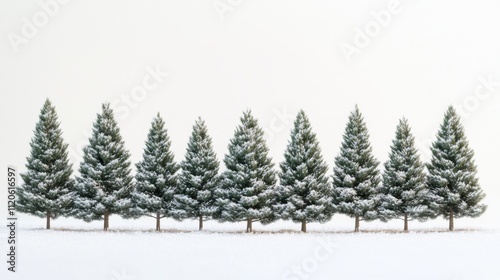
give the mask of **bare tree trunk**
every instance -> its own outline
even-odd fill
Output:
[[[203,216],[200,215],[199,218],[199,230],[202,231],[203,229]]]
[[[247,226],[246,231],[247,233],[251,233],[252,231],[252,220],[251,218],[247,218]]]
[[[46,229],[50,229],[51,227],[51,212],[49,211],[47,211],[46,218]]]
[[[302,221],[301,230],[302,232],[306,233],[306,220],[304,220]]]
[[[405,214],[404,221],[404,232],[408,232],[408,216],[409,215]]]
[[[453,209],[450,209],[449,222],[449,231],[453,231],[454,229],[454,214]]]
[[[160,223],[161,217],[159,211],[156,216],[156,231],[160,231],[161,230]]]
[[[357,215],[355,217],[355,230],[353,231],[358,232],[359,232],[360,217]]]
[[[107,231],[109,227],[109,211],[107,210],[105,210],[104,215],[104,231]]]

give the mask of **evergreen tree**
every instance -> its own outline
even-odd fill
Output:
[[[171,142],[166,129],[164,121],[158,113],[152,122],[147,138],[143,154],[143,160],[136,164],[137,171],[136,176],[136,186],[132,196],[134,204],[132,212],[137,216],[148,216],[156,219],[156,231],[161,231],[160,220],[170,215],[174,198],[174,194],[178,184],[176,172],[179,168],[174,159],[174,155],[171,151]]]
[[[222,175],[221,187],[217,189],[217,200],[220,212],[218,216],[221,221],[247,221],[247,232],[252,232],[252,222],[259,221],[264,224],[269,223],[276,218],[273,212],[272,206],[274,202],[274,190],[277,179],[272,160],[268,155],[269,151],[264,139],[264,132],[259,126],[257,121],[252,115],[250,111],[246,111],[241,118],[241,124],[236,128],[235,133],[228,146],[229,153],[225,155],[224,162],[227,169]]]
[[[298,114],[294,123],[294,127],[291,132],[291,137],[284,155],[285,160],[280,165],[281,171],[279,175],[280,179],[280,184],[278,187],[277,195],[280,202],[276,208],[281,218],[291,220],[302,224],[301,230],[306,233],[306,222],[325,222],[331,219],[333,212],[331,197],[331,187],[328,182],[326,174],[328,168],[321,154],[321,150],[315,134],[312,130],[310,122],[305,113],[301,110]]]
[[[181,167],[180,182],[174,205],[175,211],[175,215],[180,218],[191,218],[198,219],[199,223],[199,230],[203,230],[203,223],[204,219],[210,218],[216,213],[216,209],[214,191],[218,184],[218,175],[219,164],[215,152],[213,151],[212,140],[208,134],[208,130],[204,121],[199,117],[195,124],[190,138],[185,156],[185,160],[181,162]]]
[[[377,205],[376,190],[380,182],[380,177],[378,169],[378,162],[372,154],[372,149],[370,144],[368,131],[358,107],[356,106],[354,111],[350,114],[343,138],[340,153],[335,159],[335,163],[333,179],[333,202],[338,212],[355,218],[355,232],[359,231],[359,222],[363,220],[371,221],[378,217],[376,209]]]
[[[74,182],[71,178],[72,172],[72,167],[68,160],[68,145],[63,142],[62,133],[59,127],[58,117],[55,108],[47,98],[39,115],[39,120],[35,128],[33,137],[30,143],[31,151],[26,164],[27,172],[20,175],[24,182],[17,190],[18,197],[16,205],[18,211],[46,218],[46,228],[50,229],[51,218],[56,218],[62,215],[67,215],[70,207]]]
[[[408,223],[409,219],[416,219],[423,220],[434,214],[427,205],[428,191],[426,184],[426,176],[424,172],[424,165],[421,163],[419,154],[415,146],[415,139],[411,132],[407,119],[401,119],[397,127],[395,138],[392,143],[388,161],[384,164],[385,168],[383,176],[383,183],[379,191],[381,196],[381,203],[379,208],[381,219],[385,221],[396,218],[403,219],[404,223],[404,231],[408,231]]]
[[[431,148],[432,154],[431,162],[428,165],[429,174],[427,183],[431,191],[436,198],[432,205],[436,212],[444,217],[449,219],[449,230],[454,231],[454,218],[465,217],[478,217],[486,210],[486,206],[479,203],[485,196],[480,187],[476,175],[476,166],[473,159],[474,153],[469,145],[459,118],[454,108],[450,106],[445,115],[436,139]]]
[[[130,175],[130,169],[129,152],[125,149],[120,132],[111,109],[109,103],[102,104],[102,113],[97,115],[97,119],[93,126],[93,132],[89,140],[89,145],[84,148],[83,162],[81,162],[79,170],[80,176],[77,177],[76,192],[74,203],[73,215],[88,222],[95,220],[104,220],[104,230],[108,230],[109,226],[109,216],[112,214],[118,214],[124,216],[129,216],[128,210],[131,206],[130,194],[132,190],[132,178]]]

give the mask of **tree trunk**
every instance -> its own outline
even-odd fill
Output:
[[[199,230],[202,231],[203,229],[203,216],[200,215],[199,218]]]
[[[405,214],[404,221],[404,232],[408,232],[408,216],[409,215]]]
[[[161,230],[160,223],[161,217],[159,211],[156,216],[156,231],[160,231]]]
[[[306,220],[304,220],[302,221],[301,230],[302,232],[306,233]]]
[[[51,215],[50,211],[47,211],[46,218],[46,229],[50,229],[51,227]]]
[[[252,231],[252,220],[251,218],[247,218],[247,226],[246,231],[247,233],[251,233]]]
[[[107,209],[104,213],[104,231],[107,231],[109,227],[109,213]]]
[[[453,231],[454,229],[454,214],[453,209],[450,209],[449,222],[449,231]]]
[[[357,214],[355,217],[355,230],[353,231],[358,232],[359,232],[359,228],[360,218]]]

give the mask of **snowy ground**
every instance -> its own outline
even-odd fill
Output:
[[[302,234],[295,230],[301,226],[291,223],[281,222],[266,226],[255,224],[256,234],[243,234],[244,224],[220,224],[216,222],[206,222],[206,232],[196,232],[197,221],[176,222],[171,220],[163,220],[164,233],[156,233],[150,230],[154,225],[154,219],[127,220],[111,217],[111,232],[100,232],[101,222],[88,223],[70,219],[58,219],[53,222],[53,230],[43,230],[43,219],[21,216],[19,233],[19,270],[17,274],[7,273],[5,265],[0,274],[2,279],[91,279],[95,280],[186,279],[438,279],[448,280],[477,279],[500,279],[498,264],[500,248],[500,231],[493,227],[483,227],[478,220],[457,220],[458,232],[446,232],[446,221],[438,220],[425,223],[410,223],[414,231],[407,234],[400,233],[401,223],[397,222],[385,224],[380,222],[362,223],[363,232],[356,234],[351,232],[353,223],[350,219],[339,216],[326,224],[309,224],[310,233]],[[2,228],[1,232],[3,246],[6,250],[6,229]]]

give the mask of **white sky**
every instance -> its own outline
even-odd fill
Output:
[[[37,1],[4,1],[0,3],[0,58],[1,128],[2,135],[1,156],[2,166],[15,165],[23,172],[31,136],[45,97],[50,98],[57,109],[66,141],[75,155],[87,142],[88,134],[103,101],[115,102],[122,112],[117,118],[134,163],[141,159],[144,142],[153,116],[159,111],[166,120],[177,161],[182,160],[192,126],[198,115],[207,121],[218,157],[222,159],[243,110],[250,108],[268,133],[271,153],[276,165],[282,158],[293,120],[280,117],[284,111],[294,116],[301,107],[309,116],[331,170],[338,151],[349,112],[358,103],[368,125],[375,154],[381,162],[385,162],[398,119],[404,115],[409,119],[419,145],[433,138],[448,105],[470,102],[462,120],[470,143],[476,153],[480,182],[487,195],[488,212],[480,219],[486,223],[498,221],[500,194],[497,177],[500,139],[500,83],[485,91],[480,79],[500,80],[500,37],[498,33],[500,1],[395,1],[366,0],[309,1],[301,0],[247,1],[226,0],[140,1],[71,1],[55,10],[44,25],[44,10]],[[389,5],[397,5],[397,11],[379,32],[348,61],[339,47],[344,43],[352,45],[358,29],[373,26],[373,12],[387,11]],[[169,74],[139,102],[134,101],[132,90],[148,76],[147,68],[157,68]],[[214,8],[213,3],[234,3],[230,10],[220,15]],[[24,18],[39,25],[36,32],[23,35],[26,24]],[[6,209],[6,190],[0,192],[0,209]],[[122,103],[122,96],[132,98],[133,106]],[[11,38],[24,40],[14,47]],[[473,95],[479,85],[480,99]]]

